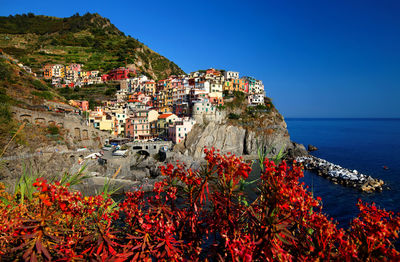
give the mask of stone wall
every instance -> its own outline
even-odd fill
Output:
[[[85,124],[84,120],[79,116],[60,113],[41,111],[35,111],[21,108],[17,107],[12,107],[12,111],[14,118],[20,121],[25,122],[32,124],[47,126],[52,124],[64,129],[68,131],[67,135],[70,139],[78,144],[84,145],[89,143],[89,141],[96,141],[100,143],[100,144],[104,144],[105,140],[110,138],[110,134],[107,132],[101,131]]]
[[[172,141],[163,141],[145,142],[141,142],[137,141],[139,142],[133,142],[126,144],[129,146],[131,146],[132,152],[135,153],[141,151],[145,151],[149,153],[150,154],[155,154],[159,152],[159,150],[163,147],[167,147],[169,150],[172,146]]]
[[[212,122],[219,123],[225,123],[226,121],[226,112],[221,110],[216,109],[215,111],[206,113],[205,112],[199,113],[193,112],[193,113],[192,117],[197,121],[195,122],[201,124],[206,123]]]

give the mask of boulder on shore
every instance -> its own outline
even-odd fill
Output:
[[[309,144],[307,148],[309,152],[315,151],[319,149],[318,148],[310,144]]]

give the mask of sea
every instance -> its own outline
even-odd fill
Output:
[[[364,202],[374,203],[381,208],[400,213],[400,119],[319,119],[287,118],[286,121],[291,140],[306,145],[310,144],[315,146],[319,149],[310,154],[349,169],[354,169],[364,174],[383,180],[388,187],[381,192],[364,193],[355,189],[336,184],[313,173],[305,171],[303,180],[313,194],[322,198],[323,206],[323,212],[338,221],[340,227],[347,228],[352,219],[359,213],[356,204],[360,198]]]

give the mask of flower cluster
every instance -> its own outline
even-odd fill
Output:
[[[400,261],[400,254],[394,247],[400,228],[400,216],[372,205],[359,202],[360,213],[346,230],[337,227],[337,223],[321,212],[320,199],[315,199],[298,179],[303,175],[301,166],[295,162],[288,165],[284,160],[278,165],[272,161],[265,159],[258,186],[259,195],[253,202],[248,202],[243,186],[251,171],[250,165],[235,155],[222,156],[213,148],[205,150],[206,166],[196,171],[185,168],[184,164],[168,165],[160,169],[164,179],[155,184],[152,192],[136,191],[126,193],[123,199],[118,205],[107,195],[84,196],[57,182],[50,183],[40,177],[33,185],[35,190],[31,198],[18,194],[13,195],[6,192],[4,186],[0,185],[0,256],[6,260],[54,260],[149,261],[153,260],[172,261],[198,260],[257,261],[316,261],[320,260],[347,261]]]

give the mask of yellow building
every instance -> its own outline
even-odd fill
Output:
[[[145,93],[149,95],[154,95],[156,90],[156,83],[153,81],[149,81],[145,83]]]
[[[64,65],[58,64],[54,65],[53,64],[52,71],[52,76],[55,77],[60,78],[64,78],[65,76],[65,69]]]
[[[233,92],[234,90],[233,80],[229,80],[231,81],[225,81],[223,87],[223,91],[228,91]]]
[[[168,128],[179,119],[175,114],[169,113],[164,113],[166,114],[162,114],[158,117],[157,124],[158,134],[163,137],[168,137]]]

